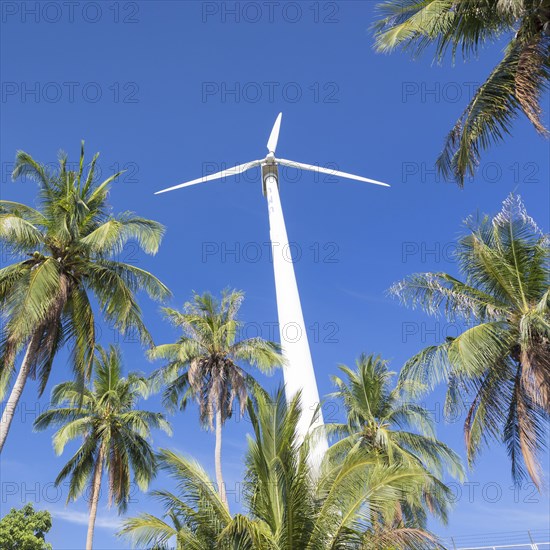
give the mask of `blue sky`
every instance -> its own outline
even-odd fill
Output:
[[[227,285],[247,292],[241,315],[249,335],[269,336],[276,318],[274,283],[268,251],[268,221],[258,173],[155,197],[152,192],[222,168],[264,156],[268,134],[278,111],[284,111],[278,151],[280,157],[330,166],[391,183],[390,190],[344,180],[328,181],[312,173],[282,172],[281,195],[290,240],[300,254],[295,267],[321,395],[331,391],[330,377],[340,363],[351,364],[361,352],[376,352],[391,360],[395,372],[416,351],[464,328],[405,309],[385,294],[390,284],[415,271],[441,270],[457,273],[451,252],[465,216],[479,211],[495,214],[510,191],[520,192],[530,213],[547,232],[549,224],[549,148],[522,117],[515,124],[513,137],[484,154],[479,171],[463,190],[437,179],[432,167],[444,138],[472,93],[501,55],[502,43],[483,50],[479,60],[435,66],[428,56],[413,62],[404,54],[380,55],[373,52],[370,26],[374,19],[374,2],[183,2],[2,3],[1,198],[33,203],[36,189],[32,182],[10,183],[15,150],[23,149],[42,162],[53,163],[60,148],[76,163],[82,138],[89,156],[101,150],[100,167],[106,175],[121,167],[128,170],[113,187],[111,199],[115,211],[131,210],[164,223],[168,230],[159,254],[151,259],[127,246],[123,258],[157,274],[174,292],[173,306],[180,306],[194,290],[218,292]],[[66,356],[61,354],[44,396],[37,400],[35,383],[28,383],[1,462],[1,514],[28,501],[51,511],[55,522],[49,538],[57,550],[79,549],[84,545],[87,517],[83,500],[65,507],[66,487],[55,489],[51,483],[69,456],[55,457],[48,433],[32,434],[32,421],[47,404],[51,387],[68,376]],[[492,444],[468,475],[468,485],[456,488],[456,505],[447,528],[433,522],[433,531],[444,536],[548,527],[549,505],[529,485],[513,491],[505,450]],[[194,455],[212,472],[213,436],[200,430],[195,409],[173,417],[174,437],[156,434],[154,444]],[[237,487],[242,476],[247,421],[229,421],[224,438],[224,467],[228,484]],[[94,544],[98,550],[127,548],[129,544],[114,537],[119,518],[101,503]],[[440,391],[426,401],[436,416],[439,437],[464,455],[460,418],[447,425],[441,418]],[[158,305],[142,297],[143,312],[157,343],[170,342],[178,335],[160,318]],[[149,372],[153,368],[136,342],[120,341],[128,369]],[[137,492],[128,513],[157,510],[147,496]],[[107,327],[102,327],[102,343],[121,340]],[[278,375],[263,381],[272,388],[281,381]],[[159,400],[152,397],[145,405],[159,411]],[[339,419],[342,413],[334,408],[327,415]],[[167,485],[161,476],[154,486]]]

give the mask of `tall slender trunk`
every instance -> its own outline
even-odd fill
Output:
[[[2,451],[19,401],[24,389],[34,357],[40,343],[42,332],[41,330],[36,330],[28,344],[21,366],[9,397],[6,403],[0,422],[0,452]]]
[[[90,506],[90,512],[87,535],[86,546],[86,550],[92,550],[95,521],[96,519],[98,503],[100,495],[101,481],[103,470],[103,466],[104,452],[103,445],[101,445],[99,451],[92,484],[92,490]]]
[[[15,412],[16,408],[26,383],[30,369],[36,354],[41,344],[45,346],[50,354],[52,343],[51,333],[47,334],[44,342],[41,341],[45,331],[49,325],[53,325],[58,322],[60,316],[66,304],[71,288],[71,284],[67,276],[61,273],[60,278],[59,294],[56,299],[51,305],[45,318],[37,327],[31,337],[20,369],[1,418],[0,425],[0,454],[4,446]]]
[[[225,485],[223,479],[222,472],[221,457],[222,435],[222,414],[220,409],[216,413],[215,435],[216,439],[215,448],[215,469],[219,495],[224,505],[228,508]]]

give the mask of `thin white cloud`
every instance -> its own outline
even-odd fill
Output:
[[[497,517],[501,520],[502,517],[511,518],[514,523],[518,523],[521,527],[528,526],[547,525],[548,521],[548,511],[538,506],[534,506],[535,510],[516,507],[490,508],[487,504],[479,507],[484,517],[488,516]]]
[[[80,512],[73,510],[51,510],[50,512],[54,518],[56,518],[80,525],[88,525],[89,518],[89,514],[85,512]],[[98,515],[95,523],[96,527],[113,530],[117,530],[121,528],[121,520],[117,518]]]
[[[470,536],[474,536],[478,534],[482,535],[487,532],[497,532],[501,530],[502,526],[502,518],[506,517],[506,531],[525,531],[526,534],[528,529],[544,529],[548,524],[548,509],[543,505],[533,505],[533,510],[518,506],[514,507],[493,505],[476,503],[472,503],[465,508],[456,509],[451,516],[452,523],[456,525],[460,524],[469,525],[470,529],[467,532],[455,533],[458,538],[465,534]],[[447,534],[452,534],[453,529],[452,525],[446,529]]]
[[[367,302],[386,304],[391,303],[391,301],[379,295],[368,294],[343,287],[337,286],[336,289],[342,293],[350,296],[357,299]]]

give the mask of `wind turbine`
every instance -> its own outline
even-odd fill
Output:
[[[278,165],[287,166],[341,177],[388,187],[389,185],[379,181],[335,170],[288,160],[275,157],[281,122],[282,113],[278,114],[267,143],[268,154],[264,159],[256,160],[159,191],[155,195],[185,187],[242,173],[257,166],[261,166],[263,193],[267,200],[269,216],[270,236],[275,281],[279,328],[282,349],[286,362],[283,368],[286,398],[289,402],[297,392],[301,391],[302,414],[298,424],[298,435],[302,438],[311,430],[323,424],[323,420],[318,389],[309,346],[286,229],[279,195],[278,172]],[[328,448],[328,443],[325,436],[318,434],[313,442],[310,457],[311,464],[317,468]]]

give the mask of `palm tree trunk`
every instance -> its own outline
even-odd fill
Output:
[[[17,406],[24,389],[29,373],[33,358],[40,343],[42,331],[36,330],[28,344],[22,363],[15,382],[9,397],[6,403],[0,422],[0,453],[5,443],[15,412]]]
[[[59,294],[42,323],[36,329],[32,335],[27,348],[22,364],[0,420],[0,454],[5,443],[15,412],[18,403],[21,396],[27,380],[31,366],[41,343],[44,330],[48,327],[48,323],[55,323],[59,318],[66,304],[71,287],[70,281],[65,275],[61,274],[60,281]],[[46,341],[45,346],[52,345]]]
[[[224,505],[228,508],[225,486],[222,474],[221,456],[222,436],[222,414],[220,409],[217,409],[216,416],[215,435],[216,439],[215,448],[215,469],[219,495]]]
[[[104,452],[103,445],[101,445],[99,451],[92,484],[92,492],[90,506],[90,512],[87,535],[86,546],[86,550],[92,550],[93,539],[95,522],[97,513],[98,502],[100,496],[101,480],[103,469],[103,464]]]

